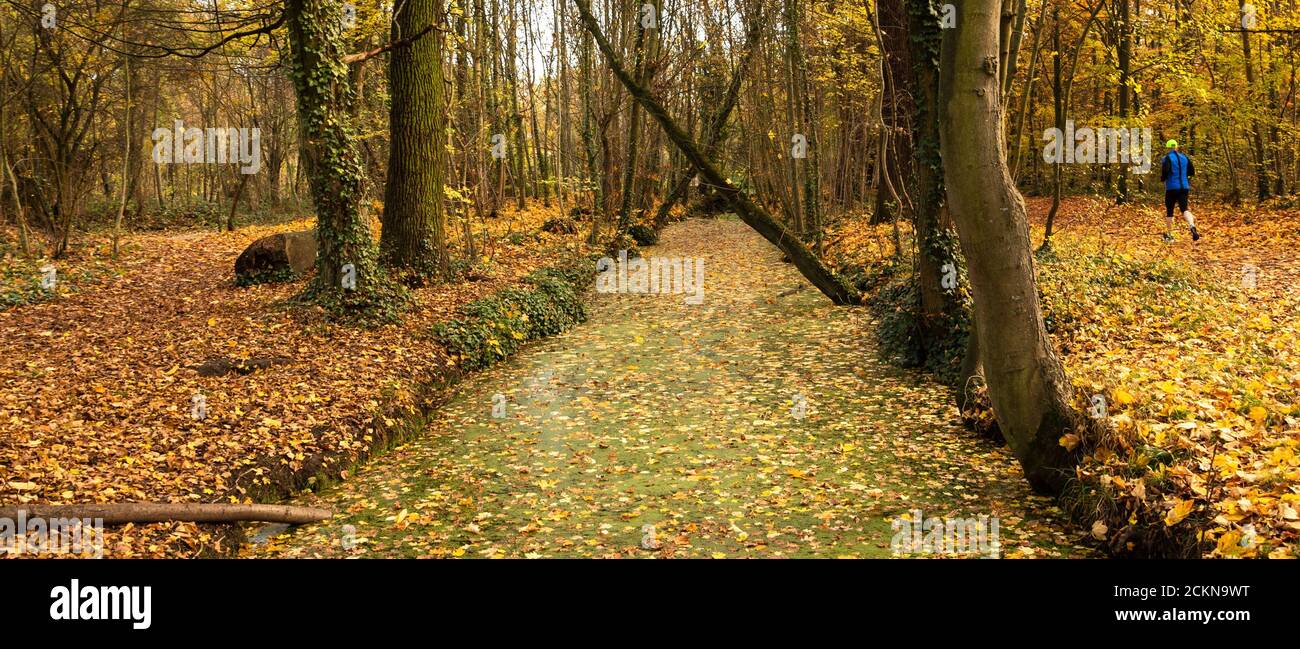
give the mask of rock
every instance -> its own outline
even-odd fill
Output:
[[[546,221],[542,227],[542,231],[554,234],[572,235],[577,233],[578,229],[574,221],[567,218],[554,218]]]
[[[314,230],[273,234],[254,241],[240,254],[235,263],[236,282],[243,285],[272,281],[283,281],[308,271],[314,267],[317,251],[317,242]]]

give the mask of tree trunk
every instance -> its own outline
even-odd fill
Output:
[[[633,189],[636,171],[640,130],[640,105],[634,101],[629,109],[629,115],[626,133],[626,142],[618,224],[618,232],[623,233],[629,228],[633,197]],[[647,30],[643,22],[641,5],[635,5],[636,11],[634,20],[637,27],[637,35],[634,48],[635,63],[634,67],[636,84],[644,84],[644,59],[646,35]],[[659,7],[655,6],[654,10],[657,21]]]
[[[1118,40],[1117,53],[1119,73],[1118,100],[1118,109],[1121,127],[1127,127],[1130,103],[1130,82],[1132,62],[1132,33],[1129,0],[1112,0],[1120,5],[1116,17],[1118,24]],[[1128,202],[1127,170],[1120,165],[1117,169],[1116,204],[1123,204]]]
[[[1064,133],[1066,116],[1064,104],[1065,100],[1062,82],[1062,70],[1059,8],[1053,7],[1053,14],[1052,76],[1053,92],[1053,111],[1054,127],[1060,132]],[[1061,204],[1062,164],[1053,164],[1053,201],[1046,218],[1044,237],[1041,246],[1043,250],[1050,249],[1055,217]],[[1073,146],[1073,142],[1066,145]]]
[[[817,118],[819,113],[815,94],[809,84],[807,59],[802,45],[800,31],[803,12],[798,0],[789,0],[792,7],[791,36],[790,42],[793,50],[791,56],[795,81],[802,113],[802,130],[807,139],[807,156],[804,163],[803,192],[802,234],[812,243],[817,254],[822,254],[821,204],[820,199],[820,147],[817,130]]]
[[[961,246],[967,260],[977,328],[979,355],[998,425],[1023,468],[1029,483],[1040,492],[1060,493],[1071,478],[1076,457],[1059,444],[1058,439],[1075,427],[1075,413],[1071,410],[1068,378],[1044,327],[1037,293],[1024,200],[1012,184],[1006,164],[998,76],[999,2],[962,2],[957,10],[960,29],[946,29],[941,62],[940,133],[943,165],[951,213],[957,224]]]
[[[1257,186],[1257,197],[1262,201],[1270,196],[1269,178],[1266,170],[1267,164],[1266,156],[1261,133],[1262,127],[1257,119],[1252,118],[1250,132],[1255,154],[1254,164]],[[1241,29],[1240,34],[1248,93],[1256,84],[1256,77],[1254,69],[1250,34],[1248,29]],[[1239,0],[1239,5],[1244,14],[1247,0]]]
[[[441,0],[406,0],[397,5],[392,25],[392,42],[429,30],[414,41],[391,51],[389,65],[390,100],[390,149],[380,244],[380,259],[386,266],[396,269],[418,284],[427,279],[448,277],[449,272],[443,204],[444,166],[443,161],[446,144],[440,23],[442,14]]]
[[[879,37],[882,48],[882,87],[881,110],[883,143],[876,167],[879,179],[874,210],[870,224],[881,224],[894,220],[897,211],[903,207],[896,195],[901,188],[911,185],[911,175],[906,167],[912,157],[910,139],[904,135],[907,131],[907,122],[913,111],[912,98],[905,87],[911,68],[908,34],[909,19],[902,0],[877,0]]]
[[[352,104],[352,89],[339,40],[341,8],[338,0],[287,0],[285,9],[290,48],[291,74],[296,92],[302,162],[317,215],[318,256],[316,265],[317,273],[305,296],[326,305],[335,304],[364,308],[370,304],[386,281],[376,261],[377,255],[369,225],[359,212],[364,172],[349,111]],[[345,266],[350,264],[353,272],[346,275],[356,283],[345,286]]]
[[[909,78],[913,91],[914,113],[910,149],[916,173],[917,197],[913,220],[917,244],[915,258],[916,276],[920,297],[920,316],[921,342],[927,354],[939,344],[947,326],[958,317],[961,308],[954,293],[942,288],[942,266],[946,263],[956,264],[956,252],[950,228],[943,223],[941,216],[944,212],[944,180],[940,151],[938,113],[938,58],[942,39],[940,28],[933,19],[931,0],[908,0],[908,21],[905,36],[912,65]]]

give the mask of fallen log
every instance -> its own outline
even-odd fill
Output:
[[[102,504],[41,505],[6,506],[0,507],[0,519],[18,520],[20,510],[26,519],[39,518],[48,520],[57,518],[70,519],[102,519],[103,525],[117,525],[129,523],[150,523],[176,521],[203,523],[226,523],[248,521],[299,524],[314,522],[330,518],[333,514],[329,510],[308,507],[267,504],[145,503],[106,503]]]

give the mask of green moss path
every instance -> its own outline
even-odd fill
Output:
[[[259,529],[244,555],[302,557],[890,557],[891,520],[919,508],[925,517],[998,517],[1002,557],[1087,554],[1050,500],[1031,495],[1010,453],[961,429],[948,392],[923,375],[894,368],[878,359],[867,310],[833,306],[768,244],[736,219],[725,219],[680,222],[664,231],[660,245],[644,249],[645,256],[705,258],[704,303],[688,305],[681,295],[592,294],[590,321],[569,332],[528,347],[515,357],[465,381],[424,436],[375,459],[347,481],[303,497],[302,502],[332,508],[336,518],[275,536]],[[494,394],[504,396],[505,417],[493,417]],[[653,529],[655,549],[644,549],[649,524]]]

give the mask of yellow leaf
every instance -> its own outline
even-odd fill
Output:
[[[723,559],[727,556],[724,553],[720,552],[714,552],[710,555],[714,559]]]
[[[218,323],[215,317],[210,317],[207,322],[208,326],[214,326]]]
[[[1116,389],[1113,393],[1113,397],[1116,403],[1123,405],[1127,405],[1132,404],[1135,400],[1134,396],[1130,393],[1122,389]]]
[[[1263,422],[1268,417],[1268,410],[1260,406],[1253,406],[1249,412],[1249,418],[1258,424]]]
[[[1172,527],[1183,521],[1191,512],[1194,506],[1194,501],[1189,499],[1181,501],[1168,512],[1164,520],[1166,526]]]
[[[1057,442],[1068,450],[1073,450],[1079,445],[1079,437],[1072,433],[1064,435]]]
[[[1235,530],[1231,530],[1222,535],[1217,543],[1217,548],[1220,554],[1227,556],[1232,556],[1240,553],[1241,548],[1240,543],[1242,536],[1242,532]]]

